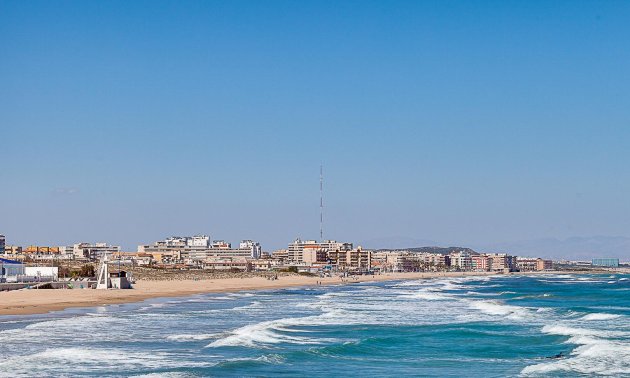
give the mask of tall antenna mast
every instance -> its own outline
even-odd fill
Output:
[[[320,165],[320,241],[323,241],[323,165]]]

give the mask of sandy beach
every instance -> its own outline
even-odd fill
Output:
[[[358,282],[418,279],[427,278],[490,275],[495,273],[477,272],[457,272],[437,273],[426,272],[422,273],[392,273],[373,276],[362,276],[342,280],[338,277],[326,278],[303,276],[280,276],[276,281],[261,277],[231,278],[207,280],[149,281],[139,281],[134,285],[134,289],[128,290],[61,289],[19,290],[0,293],[0,315],[19,315],[45,313],[76,307],[86,307],[142,301],[151,298],[184,296],[202,293],[221,292],[232,292],[246,290],[260,290],[315,285],[319,282],[323,285],[331,285],[350,284]]]

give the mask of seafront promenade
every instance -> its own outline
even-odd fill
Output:
[[[489,272],[420,272],[416,273],[391,273],[376,275],[357,276],[348,278],[332,277],[319,277],[298,275],[280,276],[276,280],[271,280],[266,277],[238,277],[206,280],[150,281],[138,281],[132,290],[93,290],[89,289],[59,290],[20,290],[0,293],[0,315],[20,315],[45,313],[69,308],[98,306],[103,305],[136,302],[152,298],[185,296],[202,293],[219,292],[233,292],[247,290],[255,290],[276,289],[303,286],[328,285],[339,285],[378,281],[426,279],[444,277],[487,276],[497,274]],[[508,274],[537,274],[578,273],[580,272],[534,272],[512,273]]]

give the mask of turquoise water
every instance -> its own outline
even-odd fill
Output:
[[[152,377],[253,376],[414,376],[463,377],[543,376],[566,377],[604,375],[630,377],[630,275],[567,275],[474,277],[356,284],[346,286],[302,288],[229,294],[213,294],[145,301],[141,303],[71,310],[29,317],[0,317],[0,376],[119,376]]]

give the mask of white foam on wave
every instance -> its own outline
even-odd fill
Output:
[[[55,371],[59,372],[70,371],[77,373],[87,373],[105,370],[112,372],[123,372],[127,373],[135,369],[145,370],[169,368],[175,365],[179,367],[202,367],[213,366],[215,363],[187,361],[178,356],[162,352],[140,352],[121,349],[105,349],[78,347],[68,348],[51,348],[24,356],[11,357],[0,361],[0,377],[6,373],[15,376],[33,376],[42,371]]]
[[[534,376],[547,375],[554,372],[568,372],[572,374],[591,375],[603,375],[614,376],[627,375],[630,370],[630,345],[622,332],[576,328],[559,325],[549,325],[542,328],[543,333],[570,336],[566,343],[578,345],[567,357],[548,362],[527,366],[520,373],[526,376]],[[605,337],[622,337],[616,340],[605,339]]]
[[[489,315],[504,317],[514,320],[523,320],[531,316],[530,310],[524,307],[509,305],[503,303],[499,301],[489,300],[474,300],[469,302],[470,307]]]
[[[191,373],[181,372],[161,372],[157,373],[152,373],[136,375],[131,375],[130,378],[188,378],[197,377],[197,375]]]
[[[209,334],[180,334],[170,335],[165,338],[169,340],[184,342],[182,341],[191,341],[206,340],[215,338],[220,337],[221,334],[213,333]]]
[[[609,337],[612,338],[622,338],[630,336],[629,332],[610,330],[605,330],[584,328],[572,327],[559,324],[553,325],[547,325],[542,328],[543,333],[566,336],[591,336],[603,338]]]
[[[574,278],[574,276],[573,275],[563,274],[558,274],[554,275],[552,274],[550,275],[546,275],[543,277],[552,278],[557,278],[561,279],[568,278]]]
[[[247,293],[233,293],[229,294],[229,297],[251,297],[255,296],[255,294],[245,292]]]
[[[582,320],[591,321],[605,320],[616,319],[622,316],[621,315],[604,313],[590,313],[592,314],[588,314],[581,318]]]
[[[627,278],[623,277],[625,278],[620,278],[619,281],[626,281],[629,279]]]
[[[307,325],[300,319],[305,319],[310,317],[303,318],[288,318],[262,322],[241,327],[230,332],[228,336],[217,340],[206,346],[209,347],[241,346],[250,347],[263,347],[270,344],[288,343],[304,345],[313,344],[321,344],[325,342],[333,342],[336,340],[330,339],[320,339],[310,338],[303,336],[288,335],[282,332],[293,332],[296,330],[291,330],[286,327],[296,325]]]
[[[412,281],[405,281],[392,286],[395,287],[401,287],[416,286],[420,286],[427,282],[425,281],[414,280]]]
[[[415,293],[402,295],[399,297],[403,298],[418,299],[433,301],[442,301],[451,300],[454,298],[448,295],[442,294],[428,290],[422,290]]]
[[[499,293],[484,293],[473,291],[470,291],[466,292],[466,295],[470,295],[485,296],[498,296],[501,294]]]
[[[230,311],[250,311],[254,309],[258,309],[262,307],[262,303],[259,301],[253,301],[253,302],[246,305],[235,307],[230,309]]]

